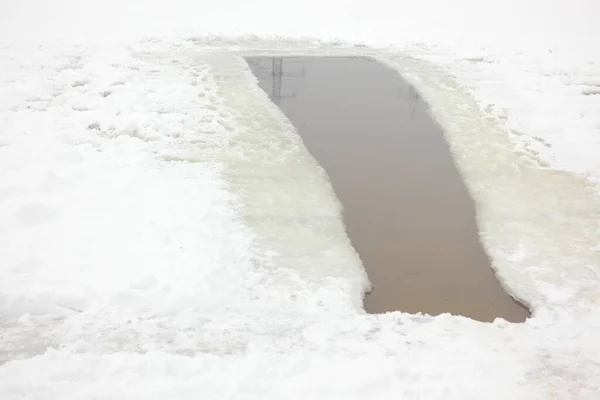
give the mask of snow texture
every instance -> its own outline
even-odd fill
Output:
[[[600,395],[600,157],[600,24],[600,3],[590,0],[480,2],[475,0],[406,2],[385,0],[312,2],[236,1],[105,2],[28,0],[0,4],[0,391],[0,399],[175,399],[200,398],[270,399],[375,398],[472,399],[597,399]],[[365,314],[361,300],[370,282],[343,228],[340,206],[325,175],[278,109],[259,88],[242,56],[272,54],[364,55],[395,68],[421,92],[441,126],[476,204],[481,237],[501,282],[511,294],[530,306],[534,316],[521,325],[500,320],[487,324],[452,315]]]

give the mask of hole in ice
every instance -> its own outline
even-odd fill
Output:
[[[506,293],[494,275],[490,262],[479,241],[474,204],[453,161],[449,148],[438,125],[430,117],[427,105],[416,90],[401,79],[398,73],[372,60],[364,58],[306,57],[271,58],[249,57],[247,61],[263,89],[297,128],[307,148],[328,174],[337,195],[343,204],[346,229],[354,247],[360,255],[374,288],[365,298],[364,307],[370,314],[397,310],[414,313],[422,312],[434,315],[448,313],[466,316],[483,321],[491,321],[497,317],[516,322],[526,320],[529,311]]]

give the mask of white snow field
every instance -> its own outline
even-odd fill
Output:
[[[419,1],[387,0],[278,1],[56,1],[26,0],[0,3],[0,399],[592,399],[600,398],[600,12],[598,0]],[[452,315],[364,314],[362,297],[370,282],[344,230],[340,206],[322,169],[310,156],[290,124],[256,84],[243,55],[302,54],[370,56],[393,67],[420,90],[441,125],[477,206],[481,239],[506,290],[530,306],[534,315],[522,325],[499,320],[488,324]]]

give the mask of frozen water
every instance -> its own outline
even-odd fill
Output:
[[[0,389],[8,400],[19,396],[63,398],[65,393],[106,394],[106,382],[120,382],[125,370],[131,377],[112,387],[111,396],[139,396],[151,389],[155,393],[194,396],[198,389],[185,383],[189,374],[234,378],[238,386],[220,385],[204,389],[212,396],[286,397],[330,395],[362,398],[368,395],[440,398],[571,397],[597,393],[595,340],[597,300],[595,292],[597,253],[593,248],[598,226],[593,187],[572,174],[540,168],[531,158],[515,153],[498,122],[484,117],[471,96],[434,65],[405,55],[365,50],[405,74],[427,98],[434,114],[447,130],[449,143],[477,203],[482,236],[505,288],[532,306],[535,315],[523,325],[512,325],[500,320],[488,325],[444,314],[435,318],[398,313],[375,316],[365,315],[360,302],[369,282],[341,225],[340,208],[323,171],[312,159],[286,119],[258,86],[241,55],[263,53],[256,49],[223,48],[204,50],[196,43],[185,43],[174,53],[170,42],[154,42],[136,46],[133,55],[117,53],[87,55],[79,58],[76,79],[89,78],[79,102],[88,110],[52,106],[57,98],[50,95],[39,112],[22,109],[24,95],[18,86],[10,86],[15,102],[4,111],[2,157],[4,200],[2,219],[12,224],[1,229],[3,341],[3,361],[23,358],[0,367]],[[66,74],[60,68],[36,73],[36,93],[59,93],[76,78]],[[34,204],[62,211],[37,217],[35,227],[20,223],[18,211]],[[316,48],[305,53],[355,54],[357,50]],[[274,365],[281,372],[279,385],[271,386]],[[49,186],[49,170],[61,181]],[[44,135],[22,134],[43,128]],[[39,382],[34,388],[28,383],[31,375]],[[290,54],[273,47],[269,53]],[[92,370],[105,380],[92,380]],[[132,122],[138,134],[130,135]]]
[[[83,2],[66,0],[59,5],[31,0],[0,5],[0,304],[0,398],[141,398],[323,398],[572,398],[598,398],[599,261],[598,162],[599,96],[584,93],[599,77],[597,2],[585,0],[481,3],[473,0],[454,2],[271,2],[208,4],[204,2]],[[435,318],[397,313],[368,317],[360,307],[361,294],[369,286],[339,221],[339,207],[325,176],[292,133],[291,126],[258,88],[243,60],[243,55],[312,54],[372,55],[401,72],[423,94],[442,126],[476,204],[481,237],[507,290],[532,306],[534,316],[524,324],[485,323],[444,315]],[[240,34],[284,35],[295,39],[270,41]]]
[[[265,250],[264,259],[269,265],[291,269],[306,279],[345,278],[346,283],[352,285],[351,292],[355,308],[360,309],[362,302],[362,292],[368,288],[365,272],[345,232],[341,217],[341,206],[334,193],[323,170],[310,155],[291,125],[258,87],[243,58],[235,55],[222,54],[206,59],[215,72],[215,78],[222,101],[229,108],[237,128],[231,139],[231,149],[228,153],[225,176],[231,189],[244,202],[243,211],[247,225],[257,234],[259,247]]]

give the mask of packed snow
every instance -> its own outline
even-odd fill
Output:
[[[387,398],[460,399],[598,399],[600,392],[600,159],[600,3],[590,0],[480,2],[476,0],[279,2],[128,1],[26,1],[0,4],[0,399],[21,399],[254,398],[258,399]],[[481,239],[506,290],[531,308],[534,315],[523,324],[483,323],[452,315],[365,314],[361,302],[370,282],[344,230],[339,203],[322,168],[312,159],[292,126],[259,87],[243,59],[246,55],[367,55],[397,70],[421,92],[441,126],[477,207]]]

